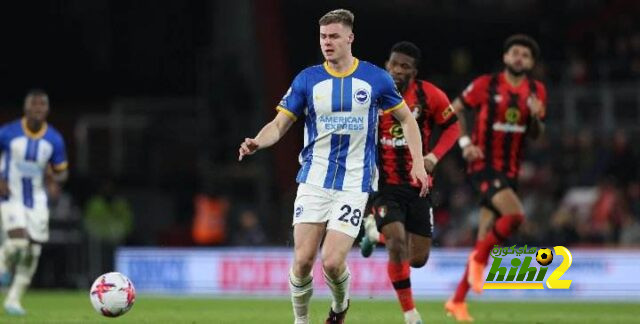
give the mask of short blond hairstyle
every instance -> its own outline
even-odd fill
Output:
[[[323,26],[335,23],[340,23],[352,29],[354,24],[354,15],[351,11],[344,9],[337,9],[329,12],[322,16],[319,20],[319,26]]]

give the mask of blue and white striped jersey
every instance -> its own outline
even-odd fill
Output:
[[[26,120],[22,119],[4,125],[0,130],[0,148],[2,155],[0,168],[2,178],[7,180],[10,192],[9,200],[21,201],[27,208],[47,208],[47,199],[44,184],[44,176],[46,168],[50,165],[57,171],[65,170],[67,166],[67,160],[64,141],[60,133],[49,125],[45,124],[38,133],[34,133],[27,129]]]
[[[370,63],[355,59],[354,64],[348,71],[341,73],[332,70],[327,63],[307,68],[298,74],[277,108],[294,120],[303,115],[305,121],[304,146],[299,157],[301,168],[297,176],[297,182],[311,184],[330,189],[357,192],[371,192],[377,189],[378,176],[377,159],[377,143],[378,109],[389,112],[402,106],[403,100],[389,74],[384,70]]]

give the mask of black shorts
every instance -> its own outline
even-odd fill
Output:
[[[410,232],[421,236],[432,237],[433,227],[433,215],[432,204],[429,197],[419,197],[419,188],[415,188],[407,185],[384,185],[379,191],[373,194],[370,202],[372,211],[375,217],[377,227],[379,231],[387,224],[397,221],[403,223],[407,232]]]
[[[492,197],[498,192],[506,188],[510,188],[517,192],[517,179],[507,177],[504,173],[491,169],[485,169],[471,174],[470,177],[471,184],[474,190],[480,194],[480,205],[484,207],[488,208],[494,212],[496,216],[500,216],[500,212],[495,208],[491,202]]]

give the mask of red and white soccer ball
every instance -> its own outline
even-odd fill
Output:
[[[94,282],[90,290],[90,299],[93,306],[96,311],[101,314],[108,317],[117,317],[123,315],[131,309],[135,301],[135,289],[130,279],[118,272],[111,272],[99,276]]]

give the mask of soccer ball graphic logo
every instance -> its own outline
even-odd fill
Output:
[[[122,315],[129,311],[135,302],[135,289],[132,283],[127,277],[120,273],[116,272],[111,272],[99,276],[94,282],[91,288],[89,297],[94,308],[98,313],[108,317],[117,317]]]
[[[550,264],[552,262],[553,258],[553,254],[551,250],[547,248],[543,248],[538,250],[536,256],[536,261],[542,266],[546,266]]]

